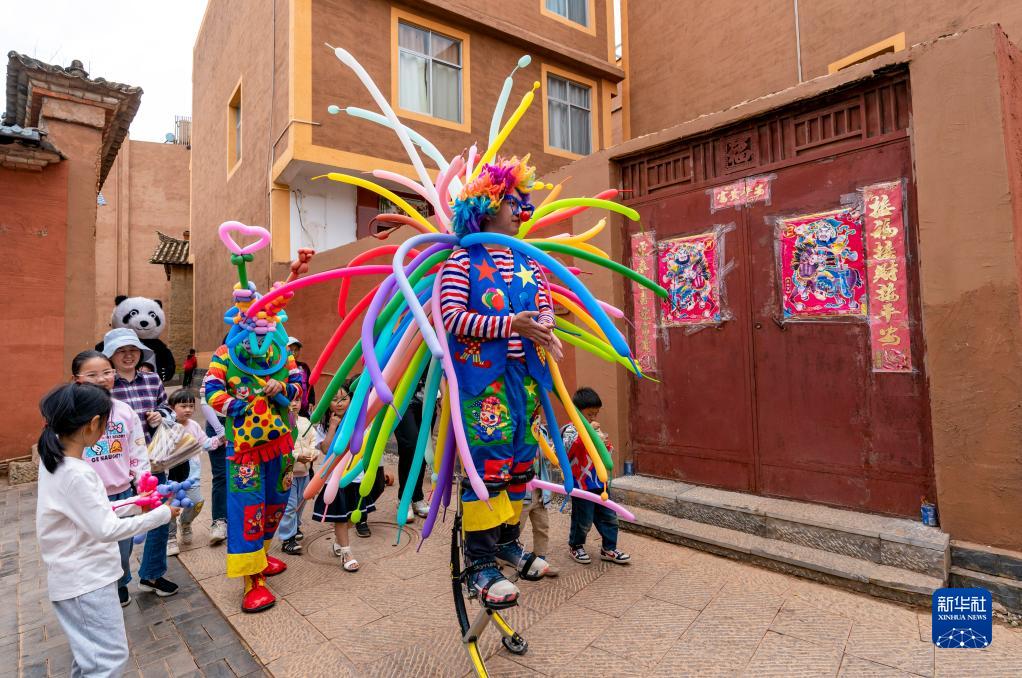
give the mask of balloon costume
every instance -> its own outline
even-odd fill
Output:
[[[334,55],[360,78],[382,113],[347,107],[345,113],[392,129],[408,155],[419,181],[386,170],[374,170],[373,177],[398,184],[424,198],[432,206],[432,221],[387,188],[365,178],[334,172],[318,177],[366,188],[392,201],[404,214],[380,214],[377,220],[398,227],[406,224],[420,233],[398,246],[383,245],[355,257],[347,267],[299,277],[237,307],[240,326],[281,315],[280,306],[302,287],[340,279],[339,325],[311,371],[310,383],[317,383],[341,339],[358,323],[359,339],[335,371],[310,419],[319,422],[341,384],[361,365],[361,376],[354,382],[349,406],[322,462],[303,495],[310,500],[325,487],[326,501],[361,475],[358,492],[364,499],[371,491],[389,438],[425,374],[422,422],[430,422],[439,407],[436,452],[427,459],[430,426],[421,427],[410,475],[415,478],[425,462],[432,467],[435,491],[421,535],[428,539],[441,512],[457,497],[452,529],[452,587],[464,644],[480,676],[486,669],[475,640],[490,621],[495,622],[509,651],[524,652],[527,644],[501,617],[498,610],[515,604],[518,591],[497,568],[509,563],[521,578],[540,576],[547,565],[524,551],[517,540],[521,499],[526,491],[539,487],[605,504],[627,517],[631,514],[607,498],[574,487],[567,455],[558,435],[550,443],[536,433],[536,413],[541,410],[549,431],[559,430],[550,393],[556,394],[577,429],[605,488],[613,462],[600,437],[574,407],[556,363],[562,342],[619,364],[640,377],[625,339],[610,318],[623,318],[623,311],[594,298],[576,276],[579,270],[560,263],[551,253],[569,256],[622,274],[666,298],[665,289],[616,262],[589,241],[605,227],[605,219],[584,233],[538,237],[533,234],[590,208],[609,210],[636,221],[638,213],[611,200],[619,191],[610,188],[591,198],[558,199],[563,187],[539,183],[527,160],[497,158],[499,149],[531,104],[540,83],[535,83],[503,126],[501,122],[513,82],[506,78],[492,121],[487,149],[446,159],[431,142],[402,123],[371,78],[349,52],[337,48]],[[565,472],[563,487],[532,478],[529,471],[538,449]],[[351,276],[387,276],[361,300],[348,307]],[[511,330],[523,313],[543,328],[539,344]],[[404,524],[414,487],[409,483],[400,499],[396,520]],[[468,621],[465,590],[484,605],[474,622]],[[567,309],[583,326],[553,314],[554,304]],[[439,169],[435,180],[426,172],[420,149]],[[552,189],[535,208],[529,194],[538,189]],[[526,67],[531,58],[523,57],[517,66]],[[262,360],[272,362],[277,354],[270,352]]]
[[[252,259],[255,246],[239,247],[231,237],[232,232],[263,234],[264,230],[250,228],[236,222],[227,222],[220,227],[221,238],[232,252],[232,262],[237,266],[240,280],[233,292],[234,304],[225,315],[225,322],[231,326],[225,343],[215,351],[203,383],[206,399],[212,408],[226,417],[225,432],[227,439],[227,576],[245,578],[245,593],[241,609],[246,612],[256,612],[272,607],[276,599],[266,586],[265,578],[283,572],[287,564],[266,553],[286,506],[291,485],[293,437],[289,423],[288,406],[291,400],[301,397],[302,373],[286,347],[288,337],[283,326],[287,316],[283,309],[289,296],[280,297],[263,311],[250,317],[245,313],[259,297],[255,284],[247,279],[245,264]],[[282,390],[271,397],[265,391],[274,386]]]

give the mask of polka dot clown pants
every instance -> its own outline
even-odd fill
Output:
[[[292,483],[293,457],[291,453],[282,454],[268,461],[251,461],[247,463],[237,463],[229,458],[233,456],[233,448],[228,445],[227,478],[228,493],[227,508],[227,577],[239,577],[257,574],[263,571],[267,564],[264,546],[272,540],[286,507]]]

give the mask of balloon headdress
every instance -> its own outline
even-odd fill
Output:
[[[353,258],[348,266],[293,279],[259,297],[253,294],[231,313],[243,315],[232,331],[253,333],[262,326],[273,340],[260,339],[257,346],[286,340],[280,305],[300,288],[339,279],[339,324],[311,370],[310,383],[316,386],[348,331],[360,326],[360,334],[345,358],[336,367],[309,420],[319,423],[341,385],[361,365],[361,375],[323,461],[304,494],[311,499],[325,486],[325,500],[332,501],[339,489],[355,481],[363,498],[372,490],[386,444],[424,377],[423,421],[432,420],[434,410],[440,410],[436,454],[428,453],[429,427],[421,429],[412,464],[412,474],[429,462],[440,501],[433,501],[421,535],[428,538],[441,510],[449,505],[456,458],[476,496],[488,496],[486,486],[474,467],[461,416],[460,393],[440,306],[440,269],[457,247],[480,245],[507,247],[532,259],[544,269],[554,303],[575,317],[556,316],[554,334],[562,341],[641,376],[625,338],[612,319],[624,318],[623,311],[594,297],[578,277],[580,270],[563,264],[552,255],[563,255],[623,275],[667,299],[667,289],[616,262],[590,241],[607,226],[604,218],[582,233],[536,234],[589,209],[606,210],[637,221],[637,211],[613,201],[620,191],[611,187],[591,197],[559,198],[563,186],[539,183],[528,157],[499,157],[499,150],[533,102],[540,83],[534,82],[512,114],[503,120],[513,81],[508,76],[493,114],[488,142],[481,153],[474,144],[467,153],[447,158],[429,140],[401,121],[382,92],[359,62],[344,48],[332,48],[335,56],[361,80],[380,111],[329,105],[330,114],[345,114],[391,129],[407,154],[417,179],[385,169],[373,170],[372,177],[418,195],[431,207],[430,219],[389,188],[365,177],[334,171],[318,177],[369,190],[394,203],[403,213],[378,215],[378,221],[414,228],[418,233],[399,245],[380,245]],[[540,394],[549,431],[559,431],[551,398],[557,397],[578,431],[600,480],[607,487],[614,461],[600,438],[573,404],[555,360],[549,362],[555,392]],[[607,498],[575,488],[561,437],[554,434],[551,447],[540,444],[547,458],[565,470],[559,491],[602,503],[618,512],[625,511]],[[516,236],[479,230],[487,218],[497,213],[506,201],[520,218]],[[348,305],[352,277],[386,276],[356,304]],[[409,483],[400,497],[397,522],[404,524],[414,484]],[[552,189],[534,208],[530,196],[539,189]],[[425,168],[424,156],[437,165],[433,175]],[[241,279],[241,297],[251,288]],[[521,58],[518,68],[529,66],[529,57]],[[357,522],[361,512],[356,508],[351,517]]]
[[[534,210],[528,195],[536,188],[542,188],[545,184],[536,182],[534,167],[527,164],[530,156],[519,160],[516,156],[509,159],[497,158],[495,162],[482,165],[478,176],[465,185],[452,206],[451,228],[457,237],[479,232],[485,218],[496,215],[504,201],[510,202],[514,213],[531,215]]]

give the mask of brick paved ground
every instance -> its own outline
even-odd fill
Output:
[[[126,629],[132,652],[128,677],[201,676],[233,677],[266,675],[265,670],[232,627],[177,559],[170,557],[168,578],[181,586],[177,595],[163,599],[136,590],[137,577],[129,586],[134,600],[125,610]],[[47,596],[45,571],[39,556],[34,524],[36,484],[7,487],[5,480],[0,488],[0,601],[0,677],[10,676],[39,677],[68,675],[72,656]],[[133,576],[137,573],[137,559],[142,549],[138,546],[134,555]]]
[[[480,643],[494,676],[935,676],[1022,676],[1022,631],[996,624],[992,646],[984,650],[935,650],[930,641],[930,613],[625,533],[620,544],[634,555],[634,563],[625,567],[603,563],[581,566],[569,560],[564,547],[569,516],[552,512],[552,561],[562,569],[560,578],[524,584],[522,604],[508,614],[509,621],[530,641],[529,653],[520,657],[506,654],[492,628]],[[172,563],[172,578],[183,584],[181,594],[163,602],[140,596],[126,612],[135,659],[142,675],[187,675],[201,668],[208,675],[241,675],[262,670],[231,630],[237,631],[268,671],[278,676],[461,676],[471,671],[458,640],[448,576],[448,531],[440,527],[416,554],[417,530],[409,528],[395,547],[395,492],[391,489],[372,518],[373,538],[351,540],[363,567],[357,574],[344,573],[330,553],[329,526],[305,522],[305,556],[286,558],[290,570],[270,581],[280,600],[274,609],[254,616],[239,613],[240,582],[224,578],[224,548],[205,546],[209,513],[196,520],[196,543],[178,558],[199,584],[192,583],[178,563]],[[69,655],[46,598],[33,532],[34,486],[0,492],[0,591],[19,604],[0,609],[0,658],[0,676],[13,675],[16,655],[23,675],[65,674]]]
[[[562,576],[538,583],[522,582],[523,602],[507,616],[531,645],[525,656],[511,656],[500,646],[497,631],[489,629],[481,645],[494,676],[839,676],[1022,676],[1022,632],[997,624],[992,647],[981,651],[935,650],[930,640],[930,613],[631,534],[622,534],[621,546],[633,554],[634,564],[622,566],[599,562],[584,567],[570,560],[565,549],[569,515],[552,512],[552,558]],[[330,553],[330,527],[305,520],[305,555],[296,558],[273,552],[290,564],[288,571],[270,581],[281,600],[274,609],[254,616],[239,613],[240,583],[224,578],[223,548],[196,546],[179,557],[274,676],[463,676],[472,671],[459,643],[449,581],[449,529],[439,526],[419,552],[415,551],[421,520],[394,546],[396,493],[390,489],[369,521],[375,531],[371,539],[351,539],[363,570],[345,574]],[[203,521],[195,536],[205,535],[209,521]]]

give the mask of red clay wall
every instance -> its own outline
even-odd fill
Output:
[[[39,173],[0,169],[0,184],[5,188],[0,193],[0,249],[11,254],[5,266],[0,269],[0,295],[4,300],[5,331],[0,333],[0,352],[5,358],[4,379],[15,387],[0,389],[0,408],[4,413],[4,426],[0,427],[0,459],[27,455],[39,436],[41,422],[37,404],[45,392],[62,380],[66,372],[64,338],[68,174],[68,163],[59,163]]]

